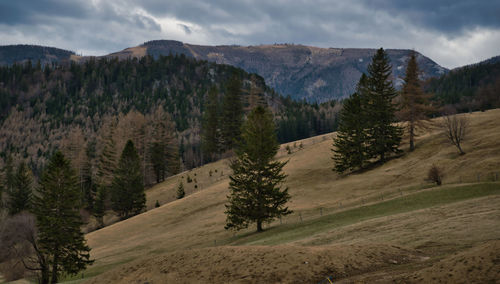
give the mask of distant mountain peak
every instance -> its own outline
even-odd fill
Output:
[[[291,96],[296,99],[305,99],[309,101],[322,101],[349,96],[353,92],[361,74],[365,72],[376,49],[360,48],[323,48],[298,44],[269,44],[245,46],[229,45],[208,46],[189,44],[171,40],[157,40],[147,42],[142,45],[147,48],[147,54],[154,56],[173,54],[183,54],[187,56],[218,63],[232,65],[262,76],[268,84],[282,94]],[[399,49],[386,49],[393,65],[393,72],[395,85],[400,86],[402,81],[411,50]],[[437,77],[449,71],[418,52],[418,65],[422,71],[422,79]]]

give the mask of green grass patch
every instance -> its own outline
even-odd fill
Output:
[[[63,279],[62,280],[61,282],[68,283],[79,283],[87,280],[98,275],[110,270],[119,265],[127,263],[133,260],[134,260],[134,258],[130,258],[118,262],[104,265],[98,265],[100,266],[93,265],[89,266],[86,270],[75,275],[67,276]]]
[[[324,216],[316,219],[292,224],[278,225],[260,233],[248,233],[236,236],[225,241],[224,244],[235,245],[272,245],[281,244],[302,239],[321,232],[367,220],[437,206],[485,196],[500,194],[500,183],[481,183],[471,185],[448,187],[436,187],[433,189],[415,193],[390,200],[370,205],[354,208]]]

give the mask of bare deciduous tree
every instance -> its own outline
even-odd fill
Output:
[[[22,213],[4,220],[0,224],[0,263],[2,263],[0,271],[8,282],[10,281],[29,276],[34,276],[30,273],[39,272],[38,277],[45,273],[49,273],[47,259],[40,249],[37,243],[37,232],[34,215],[27,213]]]
[[[443,117],[442,126],[445,131],[445,135],[450,142],[457,147],[461,155],[466,154],[462,149],[461,144],[465,138],[469,125],[469,120],[465,114],[461,115],[455,114],[457,115],[444,115]]]

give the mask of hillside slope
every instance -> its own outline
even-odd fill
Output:
[[[256,234],[253,228],[235,234],[224,230],[224,205],[228,191],[228,161],[221,161],[177,175],[147,191],[149,209],[156,200],[165,205],[127,220],[88,234],[87,238],[96,262],[84,275],[88,277],[111,270],[93,279],[93,283],[130,283],[131,279],[158,284],[160,279],[176,279],[178,283],[217,282],[251,283],[260,281],[273,282],[300,283],[307,281],[316,283],[329,276],[342,281],[417,282],[425,276],[418,273],[423,269],[428,269],[446,282],[446,270],[457,260],[453,253],[462,253],[469,264],[455,270],[453,277],[464,275],[486,251],[483,247],[496,247],[500,234],[500,186],[499,182],[479,183],[497,179],[500,166],[500,110],[469,114],[471,121],[469,136],[464,145],[466,155],[459,156],[454,146],[447,144],[440,129],[429,130],[418,138],[416,150],[369,171],[342,177],[331,171],[332,163],[330,158],[331,134],[290,143],[294,153],[288,156],[282,144],[278,159],[289,160],[285,170],[289,176],[287,184],[292,196],[290,207],[296,213],[269,225],[264,233]],[[433,188],[424,180],[428,169],[433,163],[443,168],[445,175],[443,188]],[[185,183],[187,196],[180,200],[174,200],[175,188],[180,179],[186,181],[188,175],[197,182]],[[481,262],[481,269],[498,271],[498,251]],[[284,275],[282,271],[293,271],[292,275]],[[444,266],[440,268],[435,266],[442,260]],[[470,247],[480,247],[476,250],[466,251]],[[229,266],[232,260],[240,265]],[[469,278],[473,282],[483,278]],[[242,260],[238,254],[248,256]],[[278,278],[265,278],[276,274]]]

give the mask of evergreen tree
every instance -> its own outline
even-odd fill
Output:
[[[150,156],[153,169],[155,177],[156,177],[156,182],[159,183],[165,179],[166,170],[165,153],[165,145],[163,141],[159,142],[153,142],[150,151],[151,152]]]
[[[368,118],[367,132],[369,143],[370,158],[380,157],[381,162],[385,162],[387,154],[400,152],[398,148],[401,140],[402,132],[401,127],[394,125],[396,107],[393,101],[397,94],[393,86],[391,79],[391,67],[389,58],[386,52],[381,47],[373,57],[371,64],[368,65],[368,78],[366,92],[366,114]]]
[[[226,93],[223,99],[222,109],[221,130],[221,135],[222,145],[224,150],[230,150],[234,148],[236,142],[239,138],[241,133],[241,127],[243,120],[243,114],[242,95],[241,91],[242,87],[241,79],[239,78],[239,74],[235,72],[230,79],[226,88]]]
[[[426,119],[426,113],[432,111],[429,101],[430,96],[424,93],[422,89],[419,77],[419,70],[416,59],[415,52],[412,52],[411,56],[408,62],[403,87],[400,98],[400,111],[397,113],[400,119],[407,122],[407,128],[409,135],[410,152],[415,149],[414,141],[416,134],[416,129],[419,128],[424,127],[422,121]]]
[[[99,155],[99,160],[97,172],[97,176],[99,180],[99,186],[108,187],[110,184],[113,176],[113,172],[116,166],[116,145],[113,137],[114,135],[114,126],[112,121],[109,126],[109,132],[105,135],[103,141],[104,145],[100,157]]]
[[[112,209],[123,219],[129,218],[129,217],[140,213],[145,207],[146,198],[144,191],[143,179],[141,171],[140,159],[132,141],[128,140],[121,155],[117,168],[115,171],[111,187],[111,193]]]
[[[83,206],[87,209],[91,211],[93,210],[95,200],[97,192],[97,185],[94,177],[93,170],[93,161],[95,158],[95,151],[96,141],[92,140],[87,143],[85,150],[86,157],[81,170],[81,178],[82,200]]]
[[[185,192],[183,182],[181,181],[178,186],[177,191],[177,199],[180,199],[184,197],[185,196]]]
[[[83,234],[80,229],[83,224],[79,213],[80,195],[77,177],[69,162],[61,152],[56,152],[52,157],[46,169],[41,178],[39,192],[33,199],[33,211],[36,217],[38,232],[38,242],[41,253],[45,255],[51,271],[42,271],[41,279],[41,283],[57,283],[62,273],[73,275],[85,269],[87,265],[93,264],[89,254],[90,249],[87,245]]]
[[[256,107],[249,115],[242,128],[241,140],[236,150],[237,158],[230,164],[233,173],[230,177],[228,202],[225,212],[227,216],[225,229],[238,229],[246,228],[251,223],[257,223],[257,231],[262,231],[262,223],[270,221],[280,216],[292,213],[285,205],[290,198],[287,188],[281,188],[287,176],[281,171],[287,162],[272,161],[279,148],[272,115],[269,111],[262,107]]]
[[[175,129],[167,113],[166,113],[161,109],[155,111],[154,117],[152,139],[151,145],[149,150],[150,152],[150,160],[155,178],[157,183],[164,181],[168,174],[172,174],[178,172],[178,149],[176,140],[174,136]]]
[[[339,115],[340,120],[336,138],[334,139],[332,152],[334,152],[333,160],[335,161],[335,166],[334,170],[341,173],[363,167],[368,158],[368,149],[366,143],[366,131],[365,126],[366,122],[362,108],[362,98],[358,93],[354,93],[350,98],[344,100],[342,109]],[[367,77],[362,77],[360,84],[366,79],[362,79]]]
[[[18,167],[16,174],[15,174],[12,188],[7,192],[9,196],[7,202],[7,208],[10,215],[14,215],[31,208],[32,192],[33,183],[33,179],[31,171],[24,162],[21,162]]]
[[[98,223],[98,227],[103,227],[104,225],[104,221],[103,219],[106,211],[105,204],[107,197],[107,192],[104,187],[99,187],[97,190],[95,201],[94,200],[93,214],[96,219]]]
[[[219,143],[219,134],[218,107],[218,90],[214,85],[209,91],[204,115],[203,116],[202,139],[202,150],[206,158],[210,161],[214,159],[214,155],[218,153],[220,148]]]

